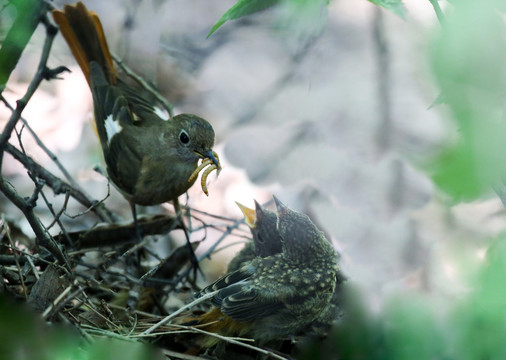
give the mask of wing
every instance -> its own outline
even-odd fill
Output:
[[[139,175],[139,170],[142,164],[142,156],[137,148],[137,142],[129,136],[131,129],[134,125],[127,99],[122,94],[117,87],[109,85],[102,70],[96,62],[90,62],[90,87],[92,92],[94,104],[94,111],[96,127],[103,150],[109,176],[114,183],[123,191],[128,194],[132,194]]]
[[[168,113],[164,111],[162,107],[159,104],[158,100],[144,89],[138,87],[130,86],[119,79],[118,82],[118,86],[130,105],[130,109],[134,115],[133,119],[136,126],[159,126],[165,122],[170,121]]]
[[[263,296],[262,290],[251,287],[246,283],[241,286],[235,285],[229,287],[219,292],[217,296],[213,300],[213,304],[220,307],[221,311],[235,320],[241,322],[246,322],[272,315],[287,307],[277,298]]]
[[[226,275],[201,291],[199,295],[200,296],[213,291],[220,290],[212,299],[213,305],[221,309],[223,313],[240,322],[246,322],[272,315],[286,307],[284,304],[271,288],[278,288],[280,284],[274,279],[265,279],[266,282],[272,282],[272,284],[258,281],[254,279],[259,276],[258,269],[264,269],[272,266],[271,262],[277,260],[274,258],[257,258],[235,271]]]
[[[213,283],[202,290],[196,295],[197,298],[202,296],[206,294],[217,290],[224,289],[231,285],[237,284],[251,277],[255,273],[256,267],[254,262],[250,262],[237,270],[227,274]]]

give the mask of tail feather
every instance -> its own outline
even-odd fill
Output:
[[[219,308],[214,308],[203,315],[198,316],[181,318],[175,322],[181,324],[179,325],[191,326],[208,332],[230,337],[241,336],[247,333],[251,327],[250,323],[237,322],[228,316],[223,314]],[[211,347],[217,344],[220,340],[219,338],[209,335],[199,333],[197,334],[188,334],[182,335],[177,338],[178,342],[195,347],[195,346],[202,349]]]
[[[102,25],[96,13],[88,10],[82,2],[79,2],[74,5],[65,5],[63,11],[59,10],[53,10],[52,14],[54,20],[59,27],[71,51],[83,72],[89,84],[90,82],[90,62],[94,61],[98,63],[104,72],[110,84],[116,84],[117,80],[117,75],[105,36]]]

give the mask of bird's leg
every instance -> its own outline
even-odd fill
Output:
[[[200,268],[199,263],[192,246],[190,241],[189,236],[188,230],[185,224],[182,210],[178,199],[176,198],[173,202],[177,218],[184,232],[189,252],[190,259],[193,269],[193,276],[195,280],[196,278],[197,271],[202,273]]]
[[[126,256],[125,257],[126,272],[136,277],[137,277],[139,272],[141,261],[141,255],[139,249],[135,248],[141,243],[142,239],[140,228],[137,217],[136,204],[129,202],[130,205],[134,223],[136,240],[137,244],[122,255],[122,257]],[[128,310],[129,308],[130,315],[132,315],[136,309],[140,298],[140,289],[141,291],[140,283],[133,283],[128,294],[127,305]],[[129,252],[133,251],[133,255]],[[127,253],[131,254],[126,255]]]
[[[131,207],[132,214],[134,223],[135,231],[138,243],[140,243],[142,239],[142,237],[140,229],[137,218],[136,204],[132,203],[134,202],[129,202]]]

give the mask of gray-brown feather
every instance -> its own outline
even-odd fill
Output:
[[[282,242],[282,252],[266,257],[256,257],[237,270],[223,277],[202,291],[201,294],[216,290],[221,290],[212,301],[223,313],[240,322],[252,322],[251,336],[260,340],[267,340],[296,334],[307,328],[327,307],[333,295],[338,271],[337,254],[323,234],[306,216],[289,210],[280,212],[277,226]]]

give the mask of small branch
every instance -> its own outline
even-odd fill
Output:
[[[0,265],[4,266],[15,265],[17,261],[21,265],[23,265],[28,262],[28,256],[24,256],[4,255],[0,255]],[[44,265],[48,265],[44,261],[39,258],[36,258],[34,262],[32,263],[37,266]],[[20,252],[19,250],[14,247],[12,247],[12,251],[15,252]]]
[[[25,166],[26,170],[34,171],[36,168],[40,178],[44,179],[53,190],[57,194],[65,192],[71,196],[88,209],[84,212],[92,211],[98,216],[101,221],[112,223],[116,221],[115,215],[104,205],[103,200],[91,200],[91,196],[76,182],[67,170],[58,159],[55,154],[50,151],[29,125],[25,118],[19,117],[23,124],[35,140],[37,144],[48,156],[55,164],[70,184],[66,185],[57,177],[38,164],[29,157],[16,149],[9,144],[6,145],[6,150]],[[9,110],[13,111],[15,110],[5,98],[0,93],[0,99]],[[62,187],[69,187],[66,191]],[[76,189],[71,192],[70,189]]]
[[[162,349],[163,354],[168,356],[169,359],[175,358],[185,360],[205,360],[208,358],[204,358],[197,356],[180,353],[173,351],[165,349]]]
[[[240,224],[244,223],[244,219],[240,219],[235,221],[232,225],[228,226],[226,231],[215,241],[215,243],[200,256],[198,258],[198,262],[200,262],[204,259],[210,256],[221,242],[228,236],[237,228],[238,228]],[[192,269],[188,268],[183,272],[179,275],[174,284],[168,291],[170,293],[182,279],[186,278]]]
[[[180,308],[176,311],[163,319],[140,334],[142,335],[148,335],[161,326],[165,324],[183,312],[192,307],[210,298],[211,298],[219,292],[219,290],[216,290],[216,291],[208,293],[201,297],[184,306]]]
[[[270,86],[268,90],[261,92],[257,98],[250,102],[251,104],[249,111],[245,111],[236,121],[232,126],[237,127],[246,124],[256,117],[267,105],[271,103],[274,98],[280,93],[282,89],[286,87],[295,76],[298,69],[299,71],[298,65],[303,61],[305,57],[313,53],[310,51],[321,38],[321,36],[308,39],[304,45],[292,56],[290,65],[284,74],[278,78],[274,84]]]
[[[210,255],[225,238],[229,235],[243,223],[244,223],[244,218],[242,219],[236,220],[233,225],[228,226],[226,231],[222,234],[220,238],[216,240],[214,244],[207,249],[207,251],[202,254],[199,258],[199,262],[206,258],[210,256]]]
[[[25,296],[25,301],[28,300],[28,291],[24,281],[24,277],[22,272],[21,267],[19,260],[18,253],[15,249],[14,243],[11,237],[7,222],[5,219],[3,213],[2,215],[2,222],[4,227],[5,225],[6,235],[7,237],[10,245],[13,250],[13,256],[16,265],[23,290],[24,298]]]
[[[120,245],[130,243],[136,239],[135,230],[135,226],[133,223],[123,224],[102,225],[89,229],[67,233],[71,241],[75,243],[78,249],[87,249],[97,247],[117,247]],[[140,218],[138,222],[139,228],[144,236],[164,234],[172,229],[177,228],[178,223],[175,217],[168,215],[159,215],[151,218]],[[61,234],[54,237],[57,241],[61,241]]]
[[[22,254],[24,256],[18,257],[18,261],[23,265],[27,262],[31,262],[32,264],[43,268],[53,263],[39,256],[36,256],[23,250],[14,247],[10,247],[0,243],[0,245],[18,253]],[[15,261],[12,255],[0,255],[0,265],[15,265]]]
[[[24,199],[18,195],[10,183],[2,176],[0,179],[0,189],[11,202],[22,211],[31,227],[40,245],[46,248],[61,264],[66,265],[70,268],[66,259],[63,253],[53,240],[49,238],[46,232],[42,226],[38,218],[33,212],[33,208],[29,207],[25,199]]]
[[[232,338],[220,335],[216,333],[210,332],[200,329],[193,327],[182,326],[182,325],[171,324],[172,327],[187,329],[193,332],[199,333],[217,338],[228,343],[244,347],[258,352],[278,360],[286,360],[291,358],[287,356],[287,357],[276,354],[272,352],[256,346],[248,344],[242,341]]]
[[[17,105],[0,136],[0,169],[3,162],[3,151],[18,121],[20,120],[22,112],[42,81],[45,79],[47,68],[47,62],[54,38],[57,33],[57,28],[49,23],[45,14],[46,21],[42,21],[46,26],[46,37],[36,74],[30,83],[25,94],[21,99],[17,100]]]
[[[37,144],[48,156],[56,165],[70,184],[77,189],[83,193],[84,193],[84,190],[80,188],[76,181],[73,178],[64,166],[60,162],[54,153],[49,150],[38,136],[33,130],[30,126],[28,122],[22,116],[20,119],[33,138],[34,138]],[[13,111],[15,110],[7,100],[0,94],[0,99],[9,110]]]
[[[91,200],[83,193],[78,189],[75,188],[59,178],[37,163],[30,157],[24,154],[10,143],[6,143],[4,147],[6,151],[10,154],[17,160],[23,164],[25,168],[35,174],[37,177],[46,181],[46,185],[50,186],[53,190],[55,194],[68,194],[84,206],[89,210],[94,212],[102,221],[109,222],[113,222],[114,216],[101,202],[103,201]]]
[[[373,32],[376,53],[377,67],[377,82],[378,86],[377,90],[380,121],[379,127],[377,129],[377,140],[380,150],[387,150],[390,145],[392,129],[391,108],[391,82],[388,44],[385,37],[385,32],[383,14],[381,7],[376,7],[374,11]]]
[[[65,304],[75,299],[76,296],[80,293],[84,293],[84,289],[79,286],[74,292],[70,293],[71,289],[78,285],[75,280],[74,283],[70,285],[61,293],[59,295],[50,305],[42,314],[42,318],[47,320],[47,318],[51,313],[55,313],[59,311]]]

